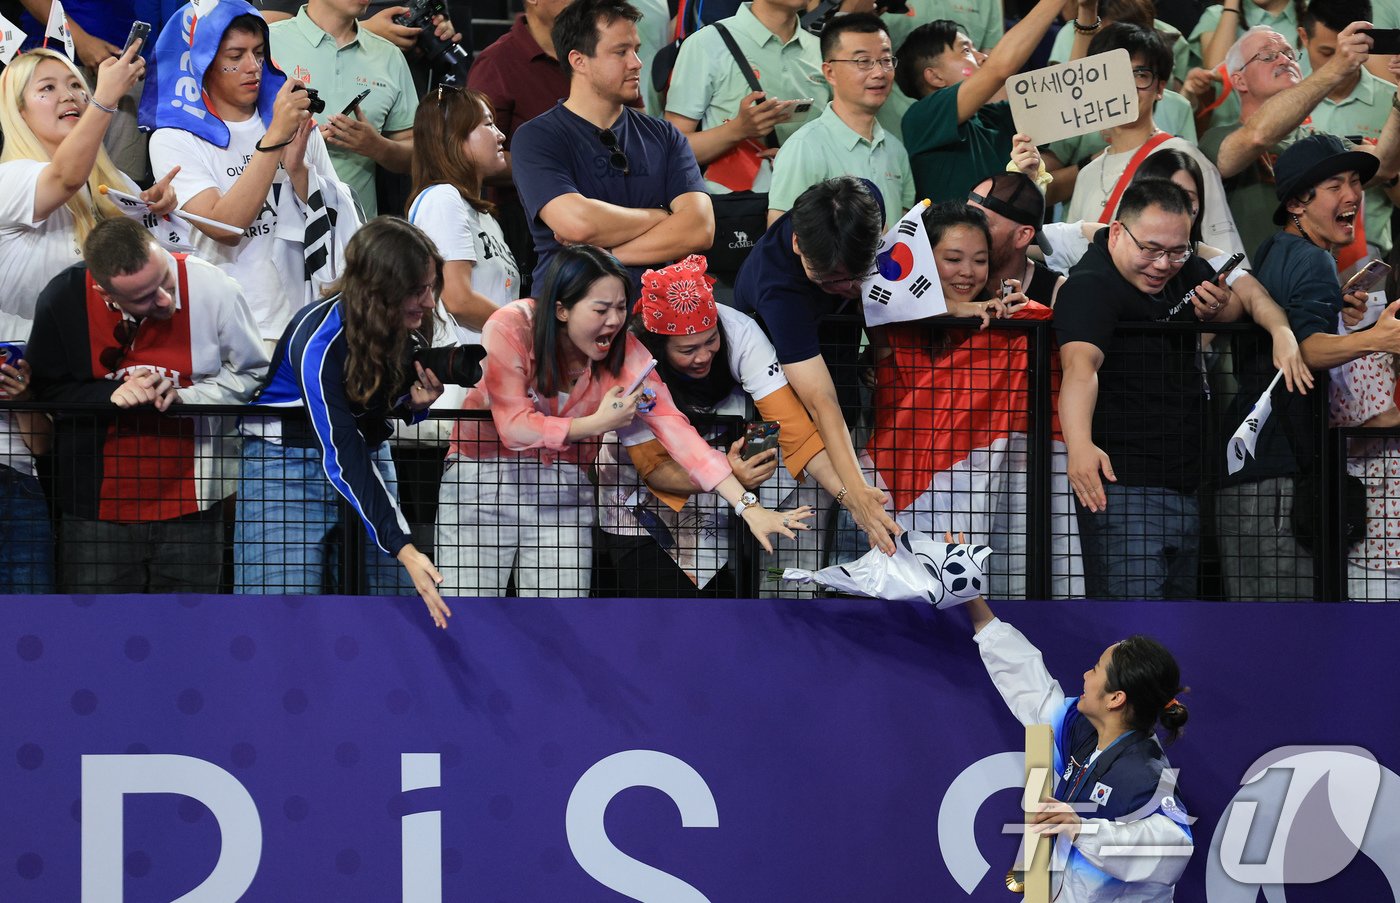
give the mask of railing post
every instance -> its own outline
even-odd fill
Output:
[[[1052,511],[1053,411],[1051,389],[1052,348],[1050,322],[1041,320],[1035,322],[1026,334],[1030,375],[1029,407],[1027,505],[1027,598],[1044,600],[1051,598],[1053,545],[1052,528]]]

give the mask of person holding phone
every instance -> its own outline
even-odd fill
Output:
[[[593,246],[576,245],[559,248],[544,272],[538,298],[511,302],[491,316],[482,335],[487,354],[480,383],[466,396],[465,408],[490,411],[490,420],[462,420],[454,430],[439,502],[436,547],[447,590],[456,595],[501,596],[512,578],[519,596],[587,596],[590,584],[594,495],[586,469],[596,457],[601,435],[633,426],[643,391],[625,392],[653,357],[624,327],[633,291],[629,271],[613,256]],[[653,373],[645,385],[656,393],[654,406],[640,418],[700,489],[722,494],[768,551],[772,533],[793,539],[812,513],[807,507],[785,512],[768,510],[736,479],[724,454],[709,447],[675,406],[667,387]]]
[[[1333,369],[1377,352],[1400,353],[1400,302],[1389,303],[1371,329],[1340,335],[1339,320],[1348,301],[1365,306],[1364,291],[1344,299],[1333,253],[1353,242],[1365,185],[1379,167],[1376,156],[1352,149],[1333,135],[1311,135],[1291,145],[1274,164],[1277,204],[1272,220],[1281,229],[1255,253],[1255,276],[1286,313],[1306,364],[1313,370]],[[1236,600],[1314,599],[1315,557],[1332,554],[1317,527],[1322,515],[1310,504],[1337,475],[1320,471],[1320,451],[1315,442],[1311,408],[1288,395],[1273,394],[1273,414],[1260,430],[1253,459],[1237,474],[1224,478],[1216,500],[1222,569],[1229,598]],[[1221,425],[1231,432],[1239,425],[1274,374],[1269,360],[1258,344],[1237,344],[1234,364],[1240,392]],[[1364,511],[1343,511],[1348,520],[1364,520]]]
[[[720,432],[702,425],[716,415],[744,416],[752,405],[776,430],[776,442],[768,450],[752,450],[744,436],[730,443],[726,457],[736,479],[768,505],[828,506],[842,486],[814,424],[784,376],[774,348],[753,319],[715,301],[704,257],[695,254],[674,265],[643,273],[641,294],[628,328],[658,363],[656,372],[679,410],[712,441]],[[646,426],[606,436],[596,465],[601,536],[621,596],[662,597],[731,597],[742,594],[729,567],[732,521],[727,503],[715,492],[702,492]],[[820,568],[820,531],[809,531],[777,550],[777,565]]]

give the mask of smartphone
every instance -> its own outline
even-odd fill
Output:
[[[122,52],[123,56],[137,40],[141,40],[143,43],[142,49],[145,50],[145,42],[149,35],[152,26],[146,22],[137,20],[133,22],[124,46]]]
[[[371,89],[366,88],[357,95],[342,111],[341,115],[346,116],[350,116],[355,108],[359,106],[364,99],[371,93]]]
[[[640,388],[646,377],[654,371],[658,363],[653,357],[648,365],[627,389],[624,393],[624,397],[632,395]]]
[[[1385,55],[1400,54],[1400,29],[1361,29],[1358,33],[1370,36],[1374,42],[1370,54]]]
[[[25,353],[26,344],[22,342],[0,342],[0,364],[7,364],[15,368],[24,357]]]
[[[778,447],[779,423],[771,421],[754,421],[746,423],[744,437],[744,443],[739,454],[743,460],[748,460],[759,454]]]
[[[1238,266],[1245,258],[1244,252],[1237,252],[1226,261],[1216,273],[1214,278],[1218,285],[1224,277],[1228,277]]]
[[[814,103],[814,98],[803,98],[795,101],[795,105],[792,111],[793,115],[801,115],[810,111]]]
[[[1374,287],[1383,282],[1392,267],[1380,260],[1372,260],[1367,263],[1350,278],[1342,289],[1342,294],[1345,295],[1358,290],[1370,293]]]

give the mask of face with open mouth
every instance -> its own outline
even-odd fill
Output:
[[[1110,253],[1117,270],[1134,288],[1148,295],[1156,295],[1162,292],[1171,278],[1182,268],[1191,250],[1190,238],[1191,218],[1187,213],[1172,213],[1153,203],[1130,221],[1115,221],[1110,227],[1108,240]]]
[[[592,283],[582,297],[570,307],[556,301],[556,317],[564,327],[561,339],[564,346],[561,350],[565,359],[574,360],[580,354],[589,361],[598,362],[605,360],[610,353],[614,342],[626,340],[623,334],[627,313],[626,289],[621,280],[613,276],[604,276]]]
[[[981,230],[969,225],[954,225],[945,230],[934,250],[936,264],[945,297],[948,301],[969,302],[976,300],[982,292],[988,279],[989,253],[986,236]]]
[[[72,129],[88,105],[87,85],[63,63],[54,59],[45,59],[37,65],[23,93],[22,117],[39,141],[52,151]]]
[[[1316,243],[1329,250],[1350,244],[1356,235],[1356,219],[1363,196],[1361,178],[1356,172],[1344,172],[1320,182],[1313,190],[1314,194],[1310,200],[1293,200],[1288,205],[1289,212],[1297,216],[1305,232]]]

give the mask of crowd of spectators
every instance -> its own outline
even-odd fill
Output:
[[[10,592],[329,592],[361,555],[371,592],[419,592],[440,627],[450,613],[441,595],[734,595],[738,519],[783,563],[812,567],[895,550],[902,530],[969,532],[1001,549],[992,592],[1024,596],[1030,570],[1047,572],[1056,597],[1314,599],[1327,535],[1317,498],[1337,501],[1348,598],[1400,600],[1400,438],[1354,439],[1338,462],[1325,449],[1325,427],[1396,428],[1400,335],[1390,284],[1343,288],[1395,254],[1391,224],[1400,196],[1400,60],[1374,51],[1400,17],[1398,0],[1222,0],[1191,22],[1149,0],[854,0],[717,2],[702,22],[653,1],[529,0],[505,34],[476,53],[464,83],[426,65],[404,7],[353,0],[65,3],[74,60],[53,44],[23,50],[0,72],[0,400],[0,570]],[[1025,69],[1118,49],[1130,57],[1139,113],[1132,122],[1051,144],[1017,131],[1004,86]],[[891,267],[880,238],[918,204],[946,311],[914,322],[868,327],[861,317],[869,279]],[[1227,440],[1241,423],[1256,422],[1254,452],[1226,474]],[[14,18],[40,44],[51,0],[25,0]],[[422,26],[446,43],[463,37],[440,13]],[[140,44],[124,41],[137,14],[160,18]],[[341,535],[348,510],[363,527],[363,549]],[[1051,385],[1049,410],[1032,402],[1039,379]],[[180,416],[186,404],[247,407]],[[727,437],[722,418],[762,421]],[[1043,452],[1049,483],[1029,475]]]

